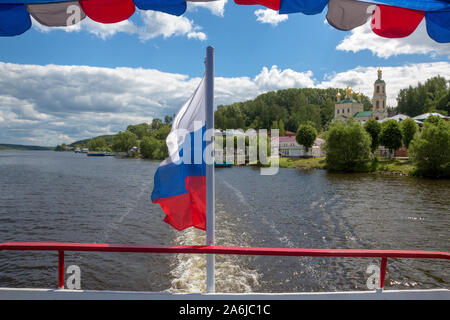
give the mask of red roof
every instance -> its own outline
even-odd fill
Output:
[[[296,142],[296,140],[294,136],[281,136],[280,138],[279,136],[279,140],[280,144],[282,142]]]
[[[296,134],[296,133],[289,131],[285,130],[285,136],[295,136]]]

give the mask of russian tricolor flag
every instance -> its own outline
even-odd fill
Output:
[[[206,231],[206,164],[203,157],[206,144],[203,138],[206,128],[205,124],[206,116],[206,84],[204,76],[198,87],[192,96],[183,106],[174,118],[171,130],[166,140],[170,156],[161,163],[155,174],[154,181],[154,188],[152,194],[152,203],[159,203],[166,215],[164,221],[178,230],[182,230],[192,226]]]

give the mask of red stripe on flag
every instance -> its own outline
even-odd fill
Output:
[[[79,2],[83,10],[89,18],[97,22],[104,23],[116,23],[127,19],[134,14],[135,10],[135,6],[132,0],[80,0]]]
[[[388,38],[399,38],[406,37],[412,34],[424,17],[424,11],[420,11],[384,5],[377,5],[377,9],[373,12],[371,27],[374,33],[380,36]]]
[[[280,1],[282,0],[234,0],[236,4],[243,5],[261,5],[274,10],[278,11],[280,8]]]
[[[206,230],[206,177],[202,176],[197,177],[186,177],[186,188],[188,192],[185,194],[163,198],[160,198],[153,201],[155,203],[159,203],[166,215],[165,219],[163,221],[169,224],[177,230],[182,230],[193,226],[202,230]]]

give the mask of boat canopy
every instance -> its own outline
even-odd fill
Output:
[[[363,25],[371,18],[371,27],[374,33],[380,36],[390,38],[401,38],[411,35],[424,18],[429,37],[437,42],[444,43],[450,42],[450,0],[369,0],[365,1],[353,0],[233,0],[237,5],[261,5],[276,11],[280,14],[290,14],[301,13],[309,15],[321,14],[327,6],[326,18],[329,24],[337,29],[347,31]],[[186,11],[186,1],[197,2],[209,2],[214,0],[62,0],[0,0],[0,36],[17,36],[27,31],[32,26],[32,19],[45,26],[52,27],[65,27],[76,24],[87,17],[99,23],[117,23],[131,17],[137,9],[158,11],[173,15],[180,16]]]

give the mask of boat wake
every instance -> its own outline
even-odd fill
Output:
[[[216,292],[231,293],[229,292],[242,293],[252,292],[252,288],[258,287],[260,275],[257,271],[245,265],[244,261],[245,257],[224,255],[216,255],[215,270],[215,276]],[[179,254],[174,257],[170,274],[173,279],[170,288],[166,291],[180,293],[189,293],[206,292],[206,255],[187,255]],[[233,233],[233,223],[221,220],[226,216],[224,211],[220,209],[220,205],[218,205],[216,223],[221,226],[218,232],[216,232],[216,243],[222,245],[247,245],[241,240],[246,235],[241,235],[237,237]],[[205,236],[205,232],[194,228],[190,228],[179,233],[175,240],[178,245],[204,245],[206,240]]]

